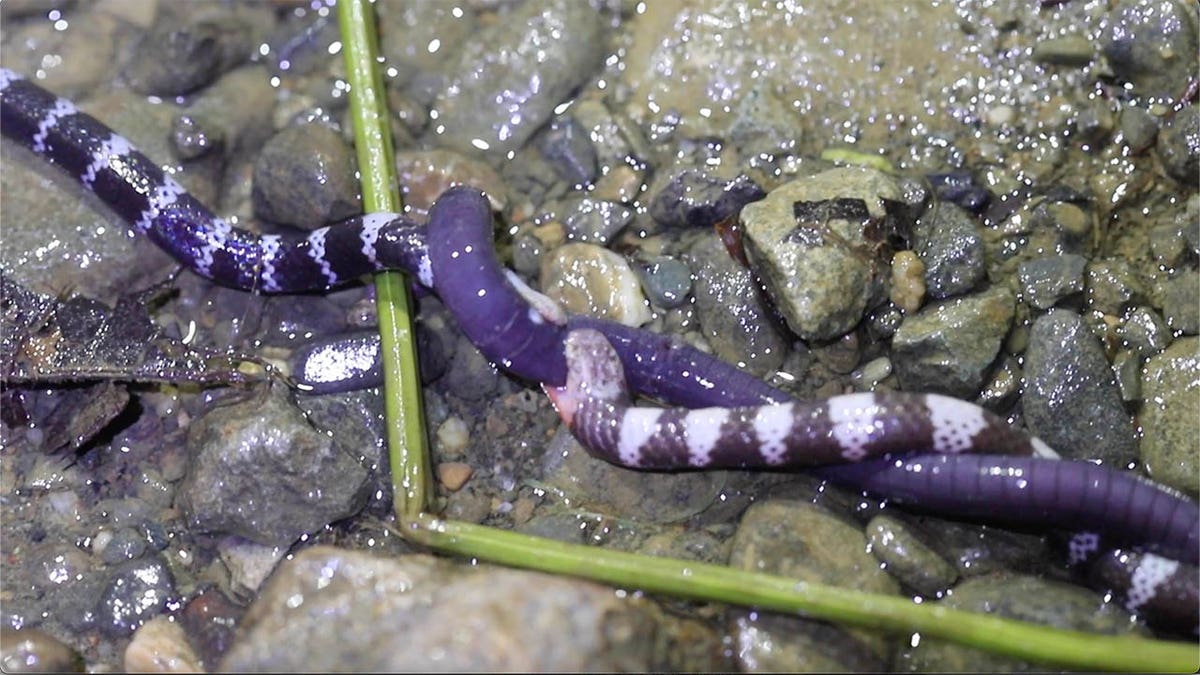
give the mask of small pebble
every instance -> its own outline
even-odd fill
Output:
[[[569,243],[550,253],[543,262],[541,273],[542,291],[569,311],[613,320],[628,326],[640,326],[652,318],[635,273],[623,257],[607,249],[587,243]]]
[[[80,654],[57,638],[41,630],[29,628],[16,630],[5,625],[0,627],[0,669],[5,673],[26,673],[85,672],[84,661]]]
[[[124,670],[133,673],[206,673],[197,656],[190,646],[180,625],[164,616],[159,616],[148,622],[136,631],[124,654]]]
[[[450,491],[455,492],[463,487],[473,474],[473,468],[468,464],[461,462],[443,462],[436,465],[436,470],[438,481]]]
[[[451,457],[460,456],[467,447],[470,440],[469,426],[459,417],[449,417],[439,426],[436,432],[436,437],[439,444],[438,448],[441,453]]]
[[[892,286],[890,298],[893,303],[907,312],[913,312],[920,308],[926,290],[925,279],[925,265],[917,255],[911,251],[904,250],[896,253],[893,258],[892,265]]]

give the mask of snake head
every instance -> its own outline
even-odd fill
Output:
[[[593,329],[577,329],[569,333],[564,344],[564,352],[568,371],[565,386],[556,386],[543,383],[543,387],[562,420],[570,426],[576,412],[584,401],[614,404],[622,407],[631,404],[622,363],[615,350],[603,334]]]

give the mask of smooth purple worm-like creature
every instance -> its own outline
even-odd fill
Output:
[[[492,245],[491,214],[485,197],[473,188],[451,188],[432,208],[427,229],[398,214],[370,214],[299,236],[255,235],[215,216],[126,140],[90,116],[9,69],[0,69],[0,131],[75,177],[136,229],[193,271],[222,285],[273,293],[325,289],[382,269],[402,269],[438,294],[480,352],[516,376],[556,386],[566,382],[565,337],[575,329],[595,329],[604,335],[619,355],[633,391],[684,407],[753,405],[787,402],[790,397],[749,375],[678,340],[594,318],[556,315],[549,307],[534,307],[498,266]],[[1084,463],[1001,456],[917,456],[902,460],[865,462],[851,466],[822,468],[823,475],[902,501],[949,512],[1107,531],[1113,538],[1195,564],[1200,512],[1195,503],[1168,489]],[[1151,528],[1134,506],[1147,501],[1173,505],[1166,525]],[[989,477],[1019,475],[1017,490],[991,490]],[[914,471],[935,462],[942,471]]]

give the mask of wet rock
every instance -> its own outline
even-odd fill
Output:
[[[1139,634],[1144,632],[1117,603],[1105,602],[1096,593],[1076,586],[1029,576],[1000,573],[966,580],[956,586],[952,594],[937,603],[941,606],[991,614],[1060,628],[1111,635]],[[1042,666],[987,653],[935,639],[925,638],[917,647],[906,649],[898,660],[910,672],[1025,672],[1039,670]]]
[[[235,630],[246,609],[234,603],[217,589],[211,587],[204,590],[187,602],[177,617],[195,651],[205,664],[212,666],[216,664],[232,644],[235,634]]]
[[[637,126],[623,115],[607,108],[602,100],[586,99],[577,102],[571,109],[572,114],[590,138],[596,153],[600,175],[591,194],[595,198],[606,199],[629,203],[639,194],[645,173],[645,168],[635,168],[631,163],[639,166],[650,159],[651,153],[646,141]]]
[[[1129,350],[1120,350],[1113,358],[1112,365],[1115,376],[1123,401],[1128,402],[1138,401],[1142,397],[1141,374],[1141,357]]]
[[[452,76],[433,103],[437,116],[437,127],[444,130],[431,140],[460,152],[477,153],[482,149],[491,156],[500,157],[520,147],[554,113],[554,109],[601,66],[604,56],[604,23],[590,5],[569,0],[551,0],[541,3],[526,3],[494,24],[485,28],[466,41]]]
[[[546,216],[551,217],[562,223],[566,238],[571,241],[586,242],[604,246],[621,230],[633,220],[634,214],[633,210],[619,203],[583,197],[573,197],[557,202],[547,209]]]
[[[229,572],[229,589],[236,597],[247,598],[254,595],[287,552],[285,547],[260,545],[235,536],[223,537],[217,546],[217,553]]]
[[[261,338],[266,344],[289,347],[304,345],[316,335],[331,335],[347,330],[344,310],[325,296],[301,295],[271,296],[263,311]]]
[[[1170,328],[1188,335],[1200,334],[1200,272],[1191,271],[1182,273],[1174,278],[1166,280],[1162,283],[1162,307],[1164,318]]]
[[[1120,315],[1127,306],[1148,301],[1148,296],[1144,282],[1141,276],[1129,261],[1117,258],[1093,261],[1088,265],[1086,284],[1087,300],[1092,307],[1108,314]]]
[[[716,354],[722,359],[761,377],[778,370],[787,352],[787,343],[760,297],[760,292],[751,272],[730,257],[719,237],[706,233],[687,250],[686,259],[694,273],[693,294],[702,332]]]
[[[448,150],[437,149],[433,150],[413,150],[398,152],[395,159],[398,180],[400,184],[404,205],[419,215],[425,214],[440,195],[454,185],[469,185],[485,192],[494,211],[503,211],[507,205],[507,189],[504,181],[497,172],[485,163]]]
[[[123,664],[126,672],[135,673],[201,673],[206,672],[197,656],[187,641],[184,631],[177,622],[169,620],[162,615],[149,621],[136,631],[125,650]]]
[[[596,150],[587,132],[573,116],[560,116],[552,120],[547,130],[538,140],[538,147],[544,159],[554,167],[561,178],[569,184],[579,186],[591,184],[597,176],[598,162]]]
[[[273,116],[276,109],[276,89],[272,87],[270,75],[262,65],[252,65],[239,68],[224,75],[212,86],[200,92],[173,122],[171,137],[177,148],[180,138],[175,134],[183,126],[193,134],[205,134],[213,140],[220,138],[224,155],[245,152],[257,152],[274,131]],[[201,199],[208,204],[215,204],[213,199]],[[199,157],[208,157],[209,153],[199,153]],[[220,160],[221,154],[211,153]]]
[[[913,249],[925,264],[925,279],[931,298],[941,299],[966,293],[975,288],[985,278],[984,247],[980,225],[965,211],[951,203],[941,203],[929,219],[921,221],[913,234]]]
[[[164,611],[175,592],[174,579],[165,561],[158,554],[150,557],[127,561],[113,568],[95,611],[96,623],[101,631],[112,638],[126,637],[147,621]]]
[[[5,624],[0,627],[0,670],[6,673],[47,673],[66,672],[81,673],[86,672],[83,657],[68,645],[52,635],[36,628],[14,629]]]
[[[126,527],[116,529],[104,547],[101,556],[106,564],[115,564],[141,557],[146,551],[146,540],[142,534],[135,529]]]
[[[1144,306],[1138,306],[1128,310],[1117,328],[1117,335],[1127,347],[1143,358],[1162,351],[1168,346],[1172,338],[1169,330],[1161,317],[1151,308]]]
[[[1158,119],[1141,106],[1127,105],[1121,109],[1119,124],[1122,138],[1132,152],[1139,153],[1154,145],[1159,129]]]
[[[254,19],[262,14],[251,9],[240,11],[212,11],[189,15],[185,12],[163,11],[138,46],[133,57],[129,59],[123,73],[132,88],[142,93],[167,97],[187,94],[212,82],[223,72],[248,60],[263,36]]]
[[[886,514],[880,514],[871,519],[866,528],[871,552],[879,561],[885,564],[888,572],[899,581],[927,597],[937,596],[957,580],[958,572],[924,541],[923,537],[916,528],[911,527],[901,520]]]
[[[1038,41],[1032,49],[1031,58],[1036,62],[1044,64],[1081,67],[1091,62],[1095,51],[1091,42],[1087,37],[1080,35],[1067,35]]]
[[[359,189],[353,152],[338,132],[321,124],[314,123],[286,128],[271,138],[259,153],[254,165],[252,197],[256,216],[272,222],[310,230],[362,213],[362,205],[358,195]]]
[[[893,360],[898,376],[905,390],[936,392],[960,398],[973,398],[984,384],[985,373],[997,355],[1014,317],[1015,300],[1011,291],[1002,286],[994,286],[986,291],[933,304],[906,318],[893,338]]]
[[[988,190],[971,172],[963,170],[930,174],[926,177],[933,188],[935,194],[940,201],[947,202],[973,214],[981,213],[990,203],[992,196]]]
[[[1072,254],[1046,256],[1021,263],[1018,268],[1018,274],[1025,302],[1039,309],[1048,309],[1061,300],[1084,290],[1084,274],[1087,261],[1084,257]]]
[[[470,42],[473,34],[479,30],[477,11],[473,6],[455,6],[442,3],[417,1],[413,2],[388,2],[377,8],[381,52],[396,74],[388,86],[403,86],[424,103],[430,102],[435,94],[445,86],[448,73],[456,64],[463,46]]]
[[[449,391],[467,400],[483,400],[493,395],[498,389],[500,382],[500,376],[496,366],[487,360],[477,348],[464,336],[460,334],[457,339],[453,358],[445,375],[444,380]]]
[[[1135,430],[1129,415],[1125,411],[1120,392],[1102,347],[1077,314],[1054,308],[1047,314],[1036,319],[1031,330],[1025,370],[1027,385],[1023,406],[1029,429],[1065,457],[1073,459],[1099,459],[1112,466],[1122,467],[1136,458],[1137,448]]]
[[[656,256],[643,261],[635,261],[633,268],[640,280],[642,289],[653,305],[666,309],[671,309],[684,305],[692,288],[692,272],[686,263],[669,256]]]
[[[573,503],[588,509],[622,517],[657,523],[679,522],[705,510],[718,499],[726,482],[726,473],[719,472],[650,473],[628,469],[591,457],[565,427],[560,427],[548,444],[543,459],[541,480],[557,489]]]
[[[636,275],[623,257],[607,249],[588,243],[569,243],[554,250],[543,260],[540,277],[542,292],[571,312],[605,318],[630,326],[639,326],[650,320],[651,315]]]
[[[288,545],[304,534],[356,513],[365,503],[370,486],[370,469],[360,460],[358,447],[343,447],[340,441],[312,427],[282,387],[261,387],[244,398],[212,408],[194,420],[188,434],[189,468],[179,492],[179,503],[192,527],[204,532],[234,534],[265,545]]]
[[[1163,124],[1157,140],[1157,153],[1167,173],[1177,180],[1188,185],[1194,185],[1200,177],[1200,107],[1192,104],[1178,111]]]
[[[1178,340],[1163,352],[1146,360],[1142,382],[1144,394],[1142,409],[1139,418],[1143,431],[1141,457],[1150,476],[1158,481],[1195,495],[1200,484],[1200,459],[1196,452],[1196,439],[1200,437],[1200,420],[1195,413],[1200,407],[1200,340],[1193,337]]]
[[[650,199],[650,215],[656,222],[673,227],[709,227],[736,216],[746,204],[762,199],[767,194],[753,180],[742,173],[731,179],[723,179],[698,170],[686,169],[673,176]]]
[[[878,242],[872,237],[873,223],[886,217],[882,199],[900,201],[901,194],[894,180],[879,171],[852,167],[835,169],[779,186],[764,199],[746,206],[741,213],[747,256],[791,329],[804,339],[833,339],[849,330],[862,319],[866,311],[886,298],[887,266],[871,262]]]
[[[867,541],[861,530],[848,524],[825,510],[809,503],[787,500],[771,500],[756,503],[745,512],[731,544],[730,566],[740,569],[776,574],[800,580],[890,595],[899,593],[899,585],[879,568],[879,564],[867,551]],[[737,655],[740,668],[753,671],[836,671],[886,670],[890,647],[887,638],[861,630],[846,630],[825,623],[793,617],[735,610],[733,618],[738,643],[742,646]]]
[[[219,670],[254,671],[334,670],[361,671],[617,671],[654,669],[658,625],[646,604],[617,596],[610,588],[573,579],[487,566],[465,566],[423,555],[390,558],[318,546],[304,551],[283,565],[244,618],[241,636],[219,665]],[[407,648],[397,648],[396,636],[404,634]]]
[[[1113,7],[1100,39],[1100,47],[1115,75],[1120,79],[1131,83],[1135,94],[1146,97],[1162,97],[1173,98],[1181,93],[1183,84],[1197,72],[1198,53],[1197,16],[1194,4],[1169,0],[1122,0]]]

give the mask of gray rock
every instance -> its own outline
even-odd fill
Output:
[[[958,571],[927,544],[919,530],[888,514],[880,514],[871,519],[866,528],[872,554],[885,565],[888,572],[899,581],[927,597],[933,597],[949,588],[958,578]]]
[[[1174,114],[1164,123],[1158,136],[1156,149],[1163,166],[1167,173],[1177,180],[1188,185],[1194,185],[1200,177],[1200,106],[1188,105]]]
[[[1119,121],[1119,127],[1125,144],[1135,153],[1139,153],[1154,145],[1159,129],[1159,120],[1142,106],[1126,105],[1121,110]]]
[[[0,626],[0,669],[7,673],[32,672],[61,672],[82,673],[87,672],[83,656],[71,647],[52,635],[36,628],[13,629],[6,623]]]
[[[374,671],[452,672],[463,671],[644,671],[662,668],[657,637],[661,627],[648,603],[618,596],[608,587],[572,579],[496,567],[462,565],[420,554],[394,558],[319,546],[304,551],[279,567],[241,622],[239,638],[219,664],[220,671]],[[398,647],[397,636],[404,636],[405,647]]]
[[[1088,266],[1086,284],[1087,300],[1092,307],[1108,314],[1120,315],[1125,308],[1131,305],[1146,302],[1149,297],[1142,277],[1128,260],[1117,258],[1092,261]]]
[[[1081,67],[1090,63],[1093,58],[1095,51],[1091,41],[1083,35],[1067,35],[1038,41],[1032,49],[1031,58],[1036,62],[1046,64]]]
[[[102,559],[109,564],[116,564],[141,557],[145,553],[147,543],[145,537],[135,529],[127,527],[117,528],[113,533],[112,537],[104,549]]]
[[[493,395],[499,388],[499,371],[464,335],[458,334],[454,352],[454,356],[444,377],[444,381],[451,392],[467,400],[483,400]]]
[[[1061,300],[1084,290],[1084,274],[1087,261],[1083,256],[1071,254],[1045,256],[1021,263],[1018,268],[1018,276],[1021,286],[1024,300],[1037,309],[1049,309]]]
[[[1094,592],[1073,585],[1027,576],[1000,573],[966,580],[956,586],[952,594],[939,602],[940,606],[985,613],[1066,629],[1113,635],[1141,634],[1145,633],[1117,603],[1105,602]],[[922,639],[917,647],[904,650],[898,661],[909,672],[1033,672],[1042,670],[1043,666],[983,652],[937,639]]]
[[[361,462],[355,448],[343,447],[338,440],[312,427],[282,387],[263,386],[242,399],[213,407],[193,421],[188,435],[189,469],[180,487],[178,502],[191,526],[203,532],[237,535],[264,545],[288,545],[301,535],[358,512],[365,503],[371,486],[369,468]]]
[[[765,199],[745,206],[740,217],[745,227],[744,243],[748,257],[791,329],[804,339],[824,340],[839,337],[860,321],[864,314],[887,296],[887,266],[871,263],[878,242],[871,239],[869,221],[884,218],[883,199],[898,201],[903,198],[894,180],[879,171],[854,167],[835,169],[784,184],[769,193]],[[838,217],[851,205],[864,204],[869,220],[853,212]]]
[[[554,167],[562,179],[572,185],[581,186],[591,184],[597,176],[598,162],[596,150],[586,129],[572,116],[566,115],[554,118],[546,132],[538,138],[538,147],[544,159]]]
[[[96,623],[100,630],[110,637],[125,637],[132,634],[139,626],[164,611],[175,592],[174,579],[165,561],[157,555],[129,561],[114,567],[96,608]]]
[[[313,230],[327,224],[361,213],[362,208],[353,152],[337,132],[326,126],[314,123],[287,128],[272,137],[259,153],[254,165],[252,197],[256,216],[271,222],[295,226],[305,230]]]
[[[556,218],[563,224],[567,240],[594,243],[601,246],[606,245],[616,234],[633,220],[634,212],[631,208],[615,202],[594,199],[587,197],[572,197],[560,201],[547,208],[545,215]]]
[[[1030,430],[1066,458],[1102,460],[1111,466],[1122,467],[1136,458],[1137,449],[1135,428],[1123,404],[1120,391],[1101,345],[1079,316],[1066,310],[1052,309],[1049,313],[1035,320],[1031,332],[1025,367],[1027,386],[1022,405]]]
[[[385,3],[376,8],[380,35],[379,48],[388,64],[396,70],[396,80],[388,84],[407,87],[412,94],[424,103],[429,103],[435,94],[444,87],[449,72],[456,66],[462,49],[479,29],[475,7],[417,0]],[[437,49],[430,50],[430,45],[437,45]]]
[[[1142,409],[1139,418],[1143,431],[1141,458],[1151,478],[1194,495],[1200,488],[1200,458],[1196,451],[1196,439],[1200,437],[1200,418],[1196,413],[1200,408],[1200,339],[1190,337],[1177,341],[1160,354],[1153,356],[1146,362],[1142,384],[1144,393]]]
[[[800,580],[889,595],[900,592],[897,582],[880,569],[878,561],[867,551],[867,541],[862,531],[820,507],[807,502],[774,499],[753,504],[744,514],[731,544],[730,567],[776,574]],[[793,617],[736,610],[732,615],[738,643],[743,646],[737,654],[739,668],[755,671],[800,671],[804,672],[886,670],[890,645],[888,638],[859,629],[843,629],[820,622]]]
[[[438,114],[436,126],[445,130],[429,140],[461,152],[479,153],[478,141],[485,143],[489,155],[500,158],[523,145],[538,128],[552,117],[555,109],[602,64],[605,52],[603,20],[590,5],[569,0],[549,0],[545,2],[525,3],[496,23],[476,33],[465,45],[452,75],[433,103]]]
[[[718,237],[707,232],[691,246],[686,255],[686,259],[694,274],[693,291],[702,332],[718,357],[762,377],[778,369],[787,353],[787,341],[775,326],[770,313],[759,297],[759,290],[750,271],[731,258]]]
[[[922,532],[928,535],[927,542],[940,557],[954,565],[960,578],[1015,571],[1033,573],[1042,572],[1061,561],[1061,551],[1044,536],[928,516],[916,518]]]
[[[1117,78],[1133,83],[1133,93],[1145,97],[1176,97],[1182,92],[1181,85],[1197,72],[1198,55],[1197,15],[1194,3],[1157,0],[1122,0],[1113,7],[1100,39],[1101,50]]]
[[[255,154],[274,131],[273,119],[277,101],[277,90],[270,85],[271,78],[265,67],[257,64],[238,68],[222,76],[214,85],[203,90],[194,97],[186,110],[177,119],[172,132],[177,131],[183,117],[191,119],[192,133],[199,131],[223,139],[223,149],[226,155],[245,152]],[[177,148],[179,138],[172,133]],[[206,199],[204,203],[215,203]]]
[[[986,274],[984,262],[984,246],[980,227],[968,212],[951,203],[940,203],[928,223],[922,223],[914,232],[914,250],[925,264],[925,279],[929,295],[934,298],[941,299],[969,292],[983,280]]]
[[[718,500],[726,483],[726,472],[712,472],[650,473],[628,469],[591,457],[564,426],[559,428],[547,445],[541,468],[542,481],[558,490],[560,495],[579,507],[613,515],[658,523],[679,522],[703,511]]]
[[[174,5],[174,9],[187,8],[183,16],[168,7],[160,12],[154,24],[145,35],[122,73],[133,89],[145,94],[167,97],[187,94],[212,82],[223,72],[249,60],[255,49],[265,36],[261,19],[270,17],[249,7],[236,12],[216,5]],[[206,11],[188,14],[198,6]]]
[[[633,268],[641,283],[642,290],[655,306],[667,309],[673,309],[685,303],[692,288],[692,272],[686,263],[669,256],[655,256],[643,261],[635,261]]]
[[[1142,357],[1130,350],[1120,350],[1113,358],[1112,366],[1123,401],[1128,402],[1139,401],[1142,397]]]
[[[736,216],[746,204],[762,199],[766,194],[755,182],[742,173],[731,179],[720,178],[696,169],[685,169],[670,177],[650,199],[650,216],[661,224],[673,227],[693,226],[698,227],[710,227]]]
[[[1200,333],[1200,272],[1194,270],[1182,272],[1179,276],[1162,282],[1162,307],[1164,318],[1171,329],[1187,335],[1195,335]]]
[[[1117,336],[1122,339],[1127,347],[1132,350],[1139,356],[1144,358],[1162,351],[1169,345],[1172,339],[1169,329],[1161,317],[1150,307],[1141,305],[1132,308],[1125,315],[1117,328]]]
[[[933,304],[906,318],[893,338],[893,361],[900,381],[906,390],[941,393],[960,398],[970,398],[979,393],[988,367],[994,360],[1012,323],[1015,307],[1014,295],[1004,286],[994,286],[986,291]]]

